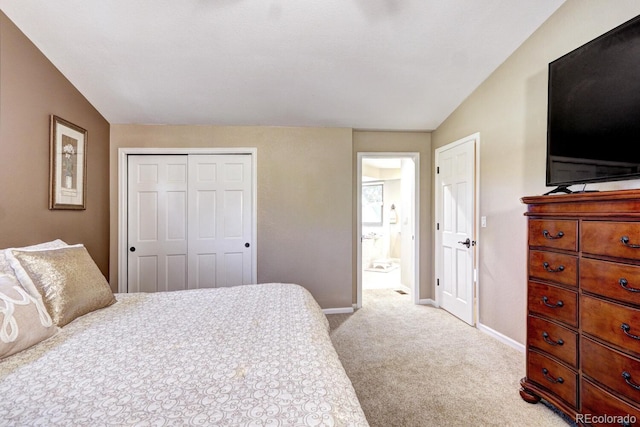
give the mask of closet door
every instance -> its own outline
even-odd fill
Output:
[[[217,155],[189,155],[188,232],[189,273],[188,288],[224,287],[251,283],[252,279],[252,181],[251,156],[241,154]]]
[[[129,155],[128,163],[128,292],[150,292],[187,289],[188,248],[187,217],[188,203],[188,157],[184,155]]]
[[[253,282],[253,209],[252,156],[248,154],[220,154],[210,155],[191,154],[187,155],[128,155],[128,207],[127,216],[128,238],[128,261],[127,272],[128,292],[150,292],[241,285]]]

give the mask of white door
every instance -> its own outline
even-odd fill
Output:
[[[189,288],[224,287],[250,283],[252,278],[252,232],[251,155],[191,155],[189,159],[189,270]]]
[[[148,156],[129,156],[128,179],[128,292],[151,292],[187,289],[187,253],[188,249],[187,234],[188,167],[186,155],[174,155],[170,156],[158,155]]]
[[[128,155],[127,213],[128,243],[127,272],[128,292],[150,292],[247,284],[253,281],[252,160],[250,155],[235,154],[223,155],[191,155]]]
[[[448,145],[436,153],[436,161],[437,173],[436,177],[438,210],[437,215],[438,252],[437,281],[440,306],[469,324],[474,324],[474,260],[475,244],[474,221],[475,193],[475,138],[471,138]]]
[[[415,224],[416,220],[415,215],[415,164],[413,159],[404,157],[401,161],[401,201],[400,212],[401,248],[401,259],[400,264],[402,284],[413,291],[414,302],[418,304],[419,298],[419,287],[415,281],[415,272],[416,260],[414,251],[416,231]]]

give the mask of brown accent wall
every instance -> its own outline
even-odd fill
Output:
[[[352,272],[352,201],[354,194],[352,187],[352,129],[265,127],[199,126],[125,125],[112,125],[111,130],[111,285],[116,287],[118,271],[118,149],[128,147],[184,148],[223,147],[257,147],[257,282],[287,282],[300,284],[309,290],[323,308],[350,308],[352,304],[353,277]]]
[[[103,273],[108,277],[109,254],[109,124],[83,96],[12,22],[0,11],[0,248],[33,244],[59,238],[69,243],[84,243]],[[51,113],[88,130],[87,190],[86,211],[49,211],[49,118]]]

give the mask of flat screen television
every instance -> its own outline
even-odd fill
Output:
[[[633,179],[640,178],[640,15],[548,64],[549,66],[546,186],[558,186],[555,191],[571,192],[566,188],[573,184]]]

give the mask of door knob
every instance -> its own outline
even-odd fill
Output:
[[[246,242],[244,246],[247,248],[251,247],[250,246],[250,243],[247,242],[247,244]]]
[[[464,245],[468,248],[471,246],[471,242],[469,238],[468,238],[464,241],[458,241],[458,243]]]
[[[136,250],[136,248],[134,247],[130,247],[130,252],[135,252]]]

